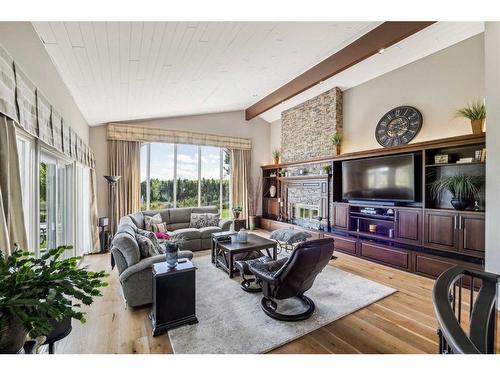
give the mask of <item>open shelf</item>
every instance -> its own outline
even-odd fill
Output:
[[[485,162],[470,162],[466,163],[447,163],[433,164],[429,164],[424,167],[439,167],[454,166],[458,166],[477,165],[485,165]]]
[[[394,221],[394,216],[378,215],[364,214],[351,212],[351,217],[353,218],[357,218],[365,220],[388,221]]]

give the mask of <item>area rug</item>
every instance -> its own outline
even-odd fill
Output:
[[[262,293],[245,293],[239,286],[240,278],[229,279],[227,274],[220,269],[216,269],[210,262],[210,256],[194,257],[193,262],[198,269],[196,273],[196,313],[199,323],[180,327],[168,332],[174,353],[179,354],[200,354],[204,353],[225,354],[232,353],[249,354],[264,353],[302,336],[387,296],[396,291],[391,288],[341,270],[329,265],[317,277],[312,288],[306,294],[316,303],[316,309],[313,315],[307,320],[299,322],[284,322],[275,320],[265,315],[260,306]],[[293,311],[295,302],[291,300],[287,308]]]

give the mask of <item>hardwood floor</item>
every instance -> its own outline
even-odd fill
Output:
[[[395,288],[397,292],[373,304],[274,350],[270,353],[302,354],[311,353],[438,353],[438,344],[436,332],[437,324],[434,316],[431,293],[434,281],[420,276],[404,272],[340,253],[335,254],[339,257],[330,265],[352,273]],[[87,323],[83,325],[77,322],[73,324],[73,332],[56,346],[56,352],[61,353],[173,353],[167,334],[155,338],[151,337],[151,325],[147,316],[149,308],[132,309],[125,306],[122,298],[116,269],[112,272],[109,265],[109,254],[88,256],[84,258],[84,264],[95,270],[105,269],[110,273],[109,284],[103,291],[103,297],[98,299],[87,311]],[[195,253],[195,256],[207,255],[208,251]],[[255,231],[259,234],[268,235],[266,231]]]

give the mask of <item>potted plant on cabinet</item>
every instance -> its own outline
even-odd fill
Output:
[[[341,132],[336,132],[332,135],[331,140],[331,142],[334,147],[335,155],[340,155],[341,151],[341,145],[343,137]]]
[[[22,347],[28,335],[33,338],[46,335],[52,331],[54,321],[58,322],[69,317],[85,323],[85,313],[80,310],[81,304],[90,305],[96,296],[101,296],[100,288],[107,285],[102,279],[108,275],[103,272],[93,272],[77,266],[79,257],[61,259],[65,251],[72,248],[69,246],[63,246],[50,250],[40,258],[35,258],[32,253],[26,251],[18,250],[6,257],[0,250],[0,353],[17,353]]]
[[[273,150],[272,154],[274,162],[274,164],[279,164],[281,153],[282,152],[278,149],[274,149],[276,150]]]
[[[257,215],[259,202],[261,194],[261,189],[262,185],[260,177],[252,180],[249,185],[248,190],[248,201],[249,219],[248,228],[251,230],[255,230],[256,224],[256,217]]]
[[[234,219],[238,219],[240,214],[241,214],[242,210],[243,209],[239,206],[235,206],[237,207],[233,207],[232,210]]]
[[[462,174],[450,176],[442,176],[431,184],[431,192],[435,200],[438,199],[446,192],[450,192],[452,196],[451,205],[457,210],[465,210],[470,204],[472,199],[479,201],[480,197],[479,190],[482,182],[480,178],[476,176],[470,176]]]
[[[480,102],[481,101],[476,101],[466,107],[462,108],[457,111],[457,116],[466,118],[471,121],[472,134],[480,134],[483,132],[484,124],[486,116],[486,109],[484,103]]]

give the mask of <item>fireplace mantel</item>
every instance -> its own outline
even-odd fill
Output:
[[[328,179],[330,175],[325,174],[323,175],[303,175],[291,176],[279,177],[278,179],[283,182],[291,181],[304,180],[326,180]]]

